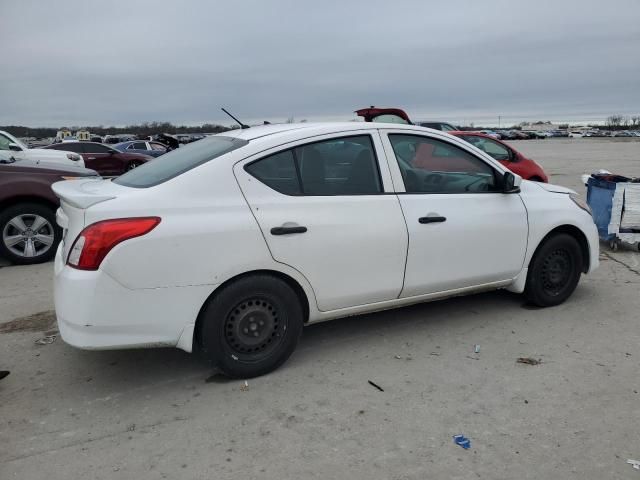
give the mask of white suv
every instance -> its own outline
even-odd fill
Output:
[[[525,294],[531,302],[541,306],[557,305],[572,295],[581,275],[598,267],[598,235],[587,206],[569,189],[547,184],[524,181],[473,145],[444,133],[415,126],[369,123],[331,123],[260,126],[212,136],[168,153],[111,181],[66,181],[52,185],[61,202],[57,221],[66,233],[55,260],[55,304],[61,336],[70,344],[88,350],[172,345],[187,351],[198,349],[229,376],[249,377],[266,373],[283,363],[292,353],[305,324],[489,289],[503,288]]]
[[[78,167],[84,167],[84,161],[80,155],[74,152],[50,150],[46,149],[30,149],[18,139],[9,133],[4,131],[0,131],[0,151],[6,151],[5,155],[9,155],[17,159],[27,159],[40,162],[59,163],[67,165],[72,165]]]

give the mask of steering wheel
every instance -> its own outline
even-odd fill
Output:
[[[442,186],[445,182],[445,176],[441,174],[437,173],[433,173],[426,175],[423,180],[423,184],[426,186]]]

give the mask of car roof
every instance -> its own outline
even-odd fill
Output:
[[[237,129],[224,132],[217,135],[243,139],[249,141],[265,137],[285,137],[294,132],[301,133],[308,137],[339,132],[366,130],[376,130],[386,128],[423,132],[428,130],[434,133],[442,133],[442,132],[415,125],[373,122],[358,122],[333,122],[311,123],[299,123],[268,125],[264,125],[242,129]]]

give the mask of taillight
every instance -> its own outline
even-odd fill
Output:
[[[74,268],[82,270],[97,270],[105,257],[113,247],[126,240],[144,235],[154,229],[162,220],[158,217],[138,217],[107,220],[95,223],[82,230],[74,242],[67,260],[67,264]]]

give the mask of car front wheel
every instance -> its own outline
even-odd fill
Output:
[[[303,326],[303,311],[299,298],[291,287],[285,281],[270,275],[260,274],[242,278],[226,286],[209,299],[202,312],[199,324],[199,342],[200,352],[224,374],[233,378],[249,378],[259,376],[273,371],[286,361],[296,348]]]
[[[129,171],[134,169],[142,165],[142,162],[137,161],[133,161],[128,164],[126,168],[126,171]]]
[[[557,305],[564,302],[574,291],[582,273],[584,261],[581,248],[576,239],[569,234],[555,234],[544,241],[535,253],[529,266],[525,295],[530,302],[538,306],[544,307]]]
[[[44,262],[51,259],[55,254],[56,249],[61,237],[61,231],[55,222],[55,214],[52,208],[35,203],[22,203],[7,208],[0,215],[0,254],[14,264],[32,264]]]

